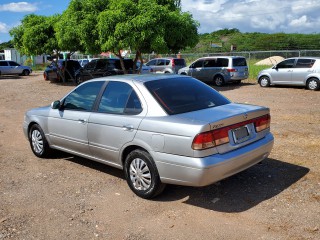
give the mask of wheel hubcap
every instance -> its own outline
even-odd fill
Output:
[[[312,89],[316,89],[317,87],[317,82],[313,80],[309,82],[309,88]]]
[[[218,86],[222,85],[222,79],[220,78],[216,78],[216,85]]]
[[[263,86],[267,86],[268,82],[269,81],[265,78],[261,79],[261,85]]]
[[[43,151],[43,139],[40,132],[41,131],[35,130],[32,133],[31,138],[33,149],[35,152],[39,154],[40,153]]]
[[[147,190],[151,185],[151,174],[149,169],[147,165],[142,159],[138,158],[137,158],[133,160],[130,165],[130,179],[135,189],[140,190]]]

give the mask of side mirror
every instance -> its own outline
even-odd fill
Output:
[[[61,108],[61,104],[60,100],[58,100],[51,103],[51,108],[54,109],[60,109]]]

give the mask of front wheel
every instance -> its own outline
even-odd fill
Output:
[[[29,131],[29,140],[31,148],[33,152],[36,156],[41,158],[48,157],[52,151],[45,137],[45,135],[43,131],[39,125],[37,124],[33,124],[35,125],[32,125]]]
[[[30,71],[25,69],[24,71],[23,69],[22,75],[27,76],[30,74]]]
[[[261,87],[269,87],[270,85],[270,81],[269,77],[265,76],[263,76],[259,79],[259,83]]]
[[[320,88],[320,84],[319,80],[315,78],[311,78],[311,79],[307,81],[307,88],[310,90],[319,90]]]
[[[164,190],[165,186],[161,181],[155,164],[150,154],[142,150],[138,149],[131,152],[126,158],[124,166],[124,170],[126,179],[129,186],[133,192],[137,195],[142,198],[149,199],[154,197],[161,193]]]
[[[219,76],[214,77],[214,84],[219,87],[220,86],[224,85],[224,78],[222,76],[218,75]]]

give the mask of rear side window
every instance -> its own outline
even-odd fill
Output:
[[[104,113],[119,114],[125,114],[132,115],[139,114],[142,110],[141,104],[136,93],[128,83],[112,81],[108,83],[108,84],[102,96],[101,101],[99,105],[98,112]]]
[[[217,58],[217,67],[228,67],[229,61],[229,59],[227,58]]]
[[[8,66],[8,65],[6,61],[0,61],[0,66]]]
[[[297,64],[296,62],[295,68],[311,68],[313,65],[315,61],[315,59],[298,59]]]
[[[232,59],[233,67],[236,67],[247,66],[246,59],[244,58],[234,58]]]
[[[188,112],[195,111],[203,109],[210,108],[230,103],[230,101],[212,88],[205,84],[192,78],[177,78],[165,79],[154,81],[146,82],[145,85],[150,92],[153,96],[166,112],[167,114],[171,115]]]

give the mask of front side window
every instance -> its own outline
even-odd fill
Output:
[[[311,68],[313,65],[315,61],[315,59],[298,59],[297,64],[296,62],[295,68]]]
[[[63,109],[65,110],[86,111],[91,111],[94,105],[96,98],[99,93],[101,88],[104,83],[104,81],[98,81],[94,82],[89,82],[82,85],[77,88],[66,97],[63,102]]]
[[[108,84],[102,96],[101,101],[98,108],[98,112],[104,113],[119,114],[125,114],[132,115],[140,113],[142,109],[140,101],[136,93],[128,83],[112,81],[108,83]]]
[[[0,66],[8,66],[8,65],[6,61],[0,61]]]
[[[150,81],[145,83],[145,85],[149,91],[153,96],[159,104],[166,112],[167,114],[171,115],[194,111],[209,108],[215,107],[227,104],[231,102],[212,88],[205,84],[192,78],[171,78],[169,79],[165,79],[154,81]]]
[[[148,66],[152,66],[156,65],[156,61],[158,60],[153,60],[149,61],[146,65]]]
[[[196,61],[192,66],[192,68],[202,68],[203,66],[203,60],[198,60],[200,61]]]
[[[289,59],[285,60],[281,62],[278,64],[277,63],[277,68],[292,68],[294,64],[295,60],[296,59]]]
[[[9,61],[9,65],[12,66],[19,66],[21,65],[17,63],[12,61]]]

